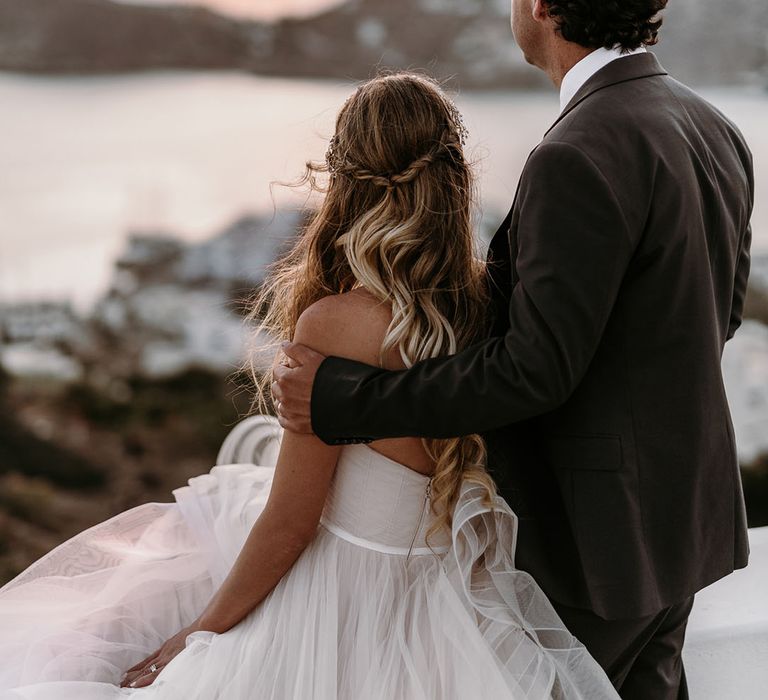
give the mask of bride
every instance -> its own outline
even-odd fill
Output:
[[[477,434],[441,440],[402,438],[330,447],[313,436],[285,433],[276,466],[241,464],[217,466],[174,491],[175,503],[149,503],[127,511],[70,539],[0,589],[0,699],[109,700],[120,698],[226,700],[266,699],[469,700],[484,698],[596,700],[619,697],[601,669],[564,626],[532,577],[514,567],[517,520],[484,467],[484,443]],[[377,77],[359,87],[340,110],[325,164],[309,164],[306,178],[315,187],[318,170],[330,173],[324,200],[293,249],[275,265],[250,314],[277,338],[295,340],[324,352],[396,370],[424,358],[453,353],[487,334],[486,275],[474,248],[470,214],[473,179],[462,150],[466,130],[452,102],[432,80],[409,72]],[[258,384],[265,405],[270,375]]]

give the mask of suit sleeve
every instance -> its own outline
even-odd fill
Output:
[[[743,313],[748,284],[748,279],[751,265],[750,251],[752,235],[751,226],[748,224],[738,256],[734,286],[734,291],[728,330],[726,337],[726,341],[732,338],[742,322]]]
[[[533,153],[525,169],[518,194],[519,209],[517,269],[519,280],[513,289],[508,307],[509,329],[503,336],[487,338],[451,356],[424,360],[406,370],[388,371],[337,357],[327,357],[318,370],[311,396],[311,417],[314,433],[328,444],[369,441],[373,439],[408,436],[443,438],[488,431],[554,409],[568,398],[584,374],[602,336],[635,245],[611,183],[586,154],[568,143],[546,142]]]
[[[738,253],[734,281],[734,289],[729,324],[726,336],[726,341],[731,339],[742,322],[745,299],[747,292],[751,261],[750,253],[752,238],[752,228],[750,222],[754,204],[754,168],[753,157],[749,149],[740,137],[741,148],[743,152],[743,162],[745,177],[746,190],[748,197],[746,215],[747,224]]]

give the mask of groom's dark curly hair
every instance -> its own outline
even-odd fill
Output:
[[[662,23],[658,15],[667,6],[667,0],[545,0],[545,4],[551,17],[558,23],[560,32],[565,40],[590,48],[610,48],[617,45],[628,50],[657,43],[657,35]]]

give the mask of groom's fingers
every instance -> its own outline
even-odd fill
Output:
[[[283,391],[285,386],[290,384],[290,374],[293,370],[284,365],[277,365],[272,371],[273,381],[271,387],[273,392],[275,392],[275,398],[283,398]]]
[[[284,395],[279,383],[275,378],[271,385],[271,389],[273,397],[276,403],[284,399]]]
[[[293,385],[290,377],[285,377],[286,373],[296,371],[284,366],[276,367],[273,374],[272,391],[275,403],[276,412],[278,421],[282,428],[294,433],[311,434],[310,405],[309,399],[301,396],[302,392],[298,391]],[[287,387],[286,391],[282,390],[285,385]]]
[[[317,368],[325,357],[304,346],[297,346],[290,351],[300,348],[296,355],[302,355],[306,364],[291,368],[281,364],[275,367],[272,374],[273,380],[271,387],[278,408],[278,412],[286,417],[293,415],[302,416],[309,416],[312,388]]]
[[[284,429],[295,433],[312,434],[311,419],[311,396],[313,383],[317,370],[325,356],[299,343],[285,342],[282,346],[283,352],[295,366],[291,367],[281,363],[273,367],[273,375],[272,390],[275,402],[278,421]]]
[[[296,371],[285,366],[281,365],[274,369],[273,374],[273,380],[271,387],[273,397],[278,414],[286,415],[287,413],[296,412],[297,407],[299,407],[304,394],[296,384],[295,379],[290,372]]]
[[[312,365],[319,366],[325,356],[302,344],[287,341],[282,344],[282,351],[289,357],[297,362],[301,365]]]

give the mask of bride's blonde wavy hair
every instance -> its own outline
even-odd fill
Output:
[[[454,354],[487,332],[489,300],[483,260],[476,254],[471,216],[475,179],[463,153],[463,125],[454,105],[434,80],[411,71],[378,76],[359,86],[340,111],[325,163],[309,162],[301,183],[326,194],[318,211],[311,217],[293,248],[270,267],[270,275],[252,300],[247,318],[278,342],[292,338],[301,312],[323,297],[343,293],[361,285],[381,301],[391,302],[393,316],[380,349],[380,365],[389,350],[397,349],[406,368],[423,359]],[[485,504],[492,508],[496,487],[485,467],[485,443],[478,434],[448,439],[422,439],[426,452],[435,463],[432,485],[431,508],[436,517],[426,536],[452,524],[451,515],[464,479],[486,488]],[[259,371],[250,353],[246,366],[258,390],[254,404],[262,413],[271,409],[271,375]],[[327,187],[320,186],[317,175],[329,173]]]

